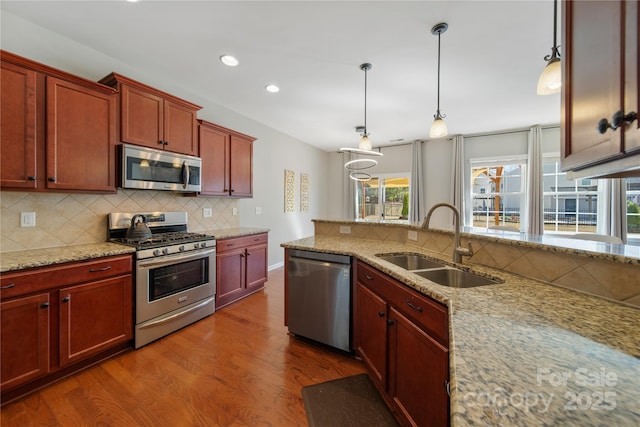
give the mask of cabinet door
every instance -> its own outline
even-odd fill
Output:
[[[392,323],[389,330],[389,381],[388,392],[405,418],[410,421],[410,425],[425,426],[448,426],[448,419],[449,401],[444,382],[448,380],[448,349],[439,344],[426,333],[391,306],[389,316]]]
[[[59,289],[60,311],[59,338],[60,366],[64,366],[97,353],[119,343],[125,342],[131,339],[133,335],[132,316],[132,303],[133,297],[131,276],[123,276],[65,288]]]
[[[610,122],[614,113],[623,109],[624,77],[623,39],[624,31],[622,8],[624,2],[620,1],[563,1],[565,21],[564,42],[565,56],[563,102],[563,115],[564,126],[562,146],[562,170],[574,169],[622,156],[623,152],[622,130],[614,131],[608,129],[603,135],[598,132],[598,122],[604,118]]]
[[[36,111],[37,107],[36,98],[36,72],[3,61],[1,65],[2,71],[0,75],[1,80],[0,99],[1,106],[0,146],[2,161],[2,166],[0,170],[0,185],[4,188],[36,188]]]
[[[0,306],[0,314],[2,319],[0,340],[1,357],[0,361],[1,369],[1,389],[5,390],[19,385],[48,373],[50,368],[49,355],[50,350],[49,331],[49,293],[44,293],[2,302]]]
[[[229,150],[230,134],[226,133],[205,125],[200,125],[199,130],[199,154],[202,160],[203,167],[202,172],[201,194],[213,196],[229,196]]]
[[[356,283],[354,323],[354,334],[356,350],[363,360],[375,379],[383,389],[386,389],[387,380],[387,305],[385,301],[366,287],[360,283]]]
[[[244,248],[240,248],[221,253],[219,251],[216,257],[216,309],[228,304],[243,296],[245,287],[245,261],[246,257]]]
[[[83,191],[110,192],[115,194],[115,98],[82,86],[47,76],[47,188]]]
[[[267,244],[247,247],[246,252],[246,288],[249,290],[255,290],[263,286],[263,285],[267,280]]]
[[[231,141],[230,148],[231,156],[230,175],[231,195],[237,197],[252,197],[252,151],[253,141],[249,139],[231,134]]]
[[[640,60],[640,8],[637,1],[628,1],[624,3],[625,9],[625,59],[625,74],[626,84],[624,112],[627,113],[634,111],[639,115],[637,119],[630,124],[625,126],[624,136],[625,146],[625,153],[638,152],[640,149]]]
[[[164,135],[165,149],[173,152],[196,156],[198,148],[198,141],[196,111],[165,99],[164,106]]]
[[[120,115],[121,137],[122,142],[135,144],[157,149],[163,149],[163,98],[140,89],[124,84],[120,86],[121,111]]]

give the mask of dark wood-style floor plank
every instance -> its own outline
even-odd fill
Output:
[[[284,325],[284,270],[280,268],[270,272],[265,289],[241,301],[223,308],[213,315],[138,350],[125,353],[56,383],[2,408],[0,420],[2,426],[80,426],[84,425],[173,427],[182,426],[262,426],[282,427],[307,425],[300,389],[304,386],[365,372],[362,363],[346,355],[289,336]]]

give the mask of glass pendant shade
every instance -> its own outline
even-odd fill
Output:
[[[548,95],[560,92],[562,84],[561,62],[559,58],[553,58],[548,63],[541,74],[538,81],[537,90],[537,95]]]
[[[368,137],[368,135],[364,134],[366,135],[363,135],[359,143],[359,144],[358,148],[361,150],[368,150],[368,151],[372,150],[372,146],[371,142]]]
[[[437,116],[431,126],[429,134],[430,138],[437,138],[447,136],[448,132],[446,124],[442,118]]]

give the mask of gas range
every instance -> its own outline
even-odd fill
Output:
[[[152,233],[151,237],[143,239],[132,239],[126,237],[126,233],[131,225],[131,220],[136,213],[114,213],[108,215],[108,239],[112,242],[135,247],[137,259],[143,259],[163,256],[215,247],[215,236],[187,231],[187,212],[153,212],[141,214],[147,218],[147,225]]]

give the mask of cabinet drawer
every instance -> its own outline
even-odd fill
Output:
[[[268,241],[268,235],[269,234],[265,233],[258,234],[252,235],[235,238],[224,239],[216,241],[216,246],[217,252],[223,252],[229,250],[234,250],[239,248],[243,248],[255,245],[266,244]]]
[[[448,345],[448,319],[446,307],[432,300],[428,297],[402,284],[379,272],[373,268],[359,261],[357,269],[357,273],[358,281],[372,289],[397,308],[403,314],[435,336],[444,343]]]
[[[122,256],[100,258],[88,261],[40,268],[30,270],[4,274],[0,278],[0,284],[2,288],[0,297],[3,299],[67,285],[106,278],[131,273],[132,269],[132,256],[127,254]]]

